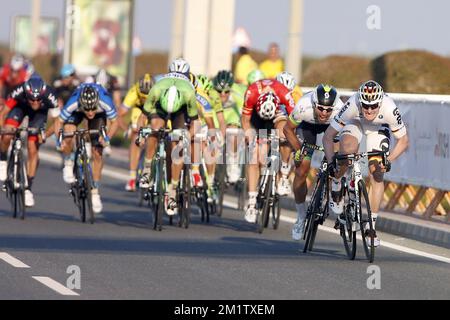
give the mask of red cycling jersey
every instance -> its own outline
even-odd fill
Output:
[[[16,79],[12,79],[11,75],[12,73],[11,66],[8,64],[1,69],[0,74],[0,83],[10,88],[13,88],[18,86],[26,81],[28,76],[27,71],[24,67],[19,71],[19,75]]]
[[[289,116],[295,108],[295,103],[291,93],[284,85],[279,82],[275,80],[261,80],[256,82],[249,86],[245,95],[245,99],[243,111],[243,115],[251,116],[254,110],[260,95],[269,92],[271,92],[278,96],[282,105],[284,105]]]

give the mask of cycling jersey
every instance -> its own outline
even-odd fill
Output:
[[[138,94],[139,84],[140,83],[137,83],[131,87],[128,92],[125,98],[123,103],[123,107],[124,107],[128,110],[135,107],[141,109],[142,109],[145,103],[145,101],[141,101]]]
[[[80,81],[77,79],[73,80],[69,85],[64,85],[61,80],[62,79],[59,79],[55,81],[53,86],[54,86],[56,96],[63,101],[64,106],[68,101],[74,92],[80,84]]]
[[[0,71],[0,82],[4,87],[3,98],[5,98],[17,87],[22,84],[27,80],[29,76],[27,72],[26,68],[22,68],[18,73],[18,77],[15,79],[12,78],[12,72],[11,66],[7,63]]]
[[[387,127],[391,130],[394,136],[398,139],[406,135],[406,128],[399,111],[395,103],[388,95],[384,95],[377,117],[372,121],[366,120],[362,114],[361,106],[358,99],[358,94],[354,94],[342,108],[339,113],[335,116],[331,122],[331,125],[335,130],[340,131],[348,124],[353,121],[357,121],[359,123],[363,130],[370,130],[380,126]]]
[[[154,85],[151,90],[148,97],[143,109],[146,114],[151,117],[161,113],[166,114],[174,113],[180,110],[172,110],[170,113],[169,110],[163,110],[161,105],[159,101],[163,92],[173,86],[175,86],[181,94],[182,104],[181,102],[182,108],[186,106],[187,110],[188,116],[195,119],[198,115],[196,93],[193,86],[187,78],[173,77],[169,76],[170,74],[165,76]]]
[[[75,113],[79,112],[83,113],[83,111],[79,105],[78,101],[81,93],[86,86],[94,86],[97,90],[99,94],[99,104],[96,113],[100,114],[105,113],[108,120],[112,120],[117,118],[117,111],[111,97],[105,88],[99,84],[81,84],[76,90],[71,97],[64,107],[60,115],[60,119],[65,122]]]
[[[107,90],[110,95],[112,95],[114,91],[116,91],[120,90],[120,86],[119,83],[118,78],[114,76],[105,70],[100,70],[94,77],[94,79],[96,83],[101,85]]]
[[[260,80],[249,86],[245,95],[245,100],[243,112],[244,115],[250,116],[252,115],[260,95],[269,92],[271,92],[278,96],[282,105],[284,106],[288,115],[294,110],[295,104],[291,93],[284,85],[279,82],[275,80]]]
[[[303,95],[303,93],[301,89],[298,85],[296,85],[291,93],[292,93],[293,98],[295,103],[297,104],[302,97]]]
[[[16,88],[10,95],[6,102],[6,107],[10,110],[8,113],[5,124],[17,128],[20,126],[26,116],[29,118],[28,127],[38,129],[47,127],[46,126],[48,115],[50,113],[52,117],[57,117],[59,113],[58,103],[55,95],[52,89],[48,86],[43,96],[40,108],[37,110],[32,109],[28,102],[25,91],[24,84],[22,85]],[[28,141],[37,141],[37,134],[28,136]]]
[[[317,117],[314,107],[313,98],[313,92],[309,92],[299,100],[289,118],[292,123],[297,127],[303,122],[314,124],[330,124],[331,120],[336,116],[337,116],[344,105],[340,98],[337,102],[329,119],[325,122],[321,123]]]
[[[8,109],[12,110],[18,105],[29,105],[27,97],[25,91],[25,84],[22,84],[13,91],[11,93],[7,99],[5,104]],[[42,98],[40,110],[45,110],[47,111],[51,109],[58,109],[58,102],[54,92],[52,88],[47,86]]]

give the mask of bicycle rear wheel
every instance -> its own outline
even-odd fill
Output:
[[[369,263],[373,263],[375,256],[375,252],[374,239],[375,231],[373,227],[372,217],[369,198],[365,183],[362,179],[359,183],[359,192],[360,206],[358,212],[359,219],[363,245],[365,253]],[[363,202],[365,205],[365,209],[363,209]]]
[[[278,195],[276,195],[274,201],[274,203],[272,207],[272,225],[274,230],[277,230],[279,226],[279,223],[281,214],[281,210],[280,199]]]

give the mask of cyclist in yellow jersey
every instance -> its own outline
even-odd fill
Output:
[[[130,88],[122,104],[119,114],[122,124],[124,116],[131,111],[130,123],[128,136],[131,142],[129,149],[129,161],[130,177],[125,187],[126,191],[132,192],[136,190],[136,186],[137,168],[138,168],[140,155],[142,148],[137,146],[134,142],[136,140],[139,127],[147,123],[146,117],[143,115],[142,110],[149,93],[154,83],[154,79],[149,74],[145,74],[137,83]]]

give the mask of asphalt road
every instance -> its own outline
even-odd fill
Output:
[[[261,235],[256,233],[254,227],[244,221],[243,214],[232,209],[225,210],[223,218],[213,217],[209,225],[201,224],[199,215],[194,215],[191,227],[187,230],[166,225],[162,232],[152,231],[147,209],[137,207],[136,195],[122,192],[125,183],[105,176],[101,189],[104,205],[104,213],[98,216],[95,225],[84,225],[78,221],[77,211],[57,166],[43,161],[34,185],[36,207],[28,211],[25,221],[11,219],[9,203],[4,194],[0,194],[0,299],[165,299],[170,300],[239,299],[450,299],[450,264],[384,247],[377,248],[375,265],[380,269],[380,289],[368,289],[369,263],[365,259],[360,245],[356,262],[346,258],[341,239],[334,234],[319,230],[315,253],[305,254],[301,252],[302,244],[290,240],[290,223],[282,222],[278,231],[268,229]],[[66,272],[69,266],[78,266],[80,271],[80,288],[68,292],[79,296],[63,295],[33,278],[37,276],[46,277],[64,286],[71,275]],[[450,257],[448,250],[426,246],[444,256]],[[419,245],[409,244],[415,249],[425,249]]]

